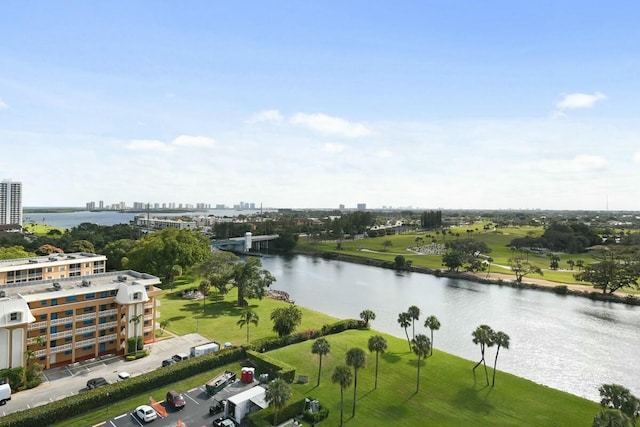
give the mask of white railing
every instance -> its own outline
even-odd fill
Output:
[[[88,339],[76,342],[75,344],[75,348],[78,348],[88,346],[94,346],[96,341],[95,338],[90,338],[92,339]]]
[[[66,330],[68,331],[65,331],[57,333],[53,333],[50,335],[50,339],[53,340],[61,338],[65,338],[68,337],[73,336],[74,332],[75,331],[70,330]]]
[[[109,341],[116,340],[117,336],[116,334],[112,334],[110,335],[102,336],[98,338],[99,343],[101,343]]]
[[[46,349],[42,349],[34,352],[34,356],[37,358],[39,358],[47,355],[47,351]]]
[[[149,332],[153,330],[153,326],[146,326],[143,328],[143,332]]]
[[[116,315],[118,311],[117,309],[108,309],[110,310],[105,310],[98,312],[99,316],[103,317],[107,316]]]
[[[152,320],[154,319],[154,315],[153,314],[149,314],[144,316],[144,320]]]
[[[72,350],[72,345],[70,344],[65,344],[65,345],[53,347],[50,350],[51,353],[58,353],[67,351]]]
[[[35,344],[37,342],[38,338],[40,338],[44,341],[42,342],[46,342],[47,338],[46,336],[42,335],[43,336],[36,337],[32,337],[28,338],[27,343],[29,345]]]
[[[91,326],[90,326],[78,328],[75,329],[75,334],[82,334],[96,331],[96,329],[95,325]]]
[[[103,323],[99,324],[99,330],[102,330],[116,327],[118,322],[114,321],[112,322]]]
[[[44,328],[47,326],[47,322],[45,321],[42,321],[38,322],[30,323],[28,327],[28,330],[32,330]]]
[[[96,317],[96,313],[94,312],[92,313],[88,313],[76,316],[76,321],[82,321],[90,319],[95,319]]]
[[[52,319],[51,321],[51,325],[54,326],[62,324],[71,323],[73,322],[73,317],[63,317],[65,318]]]

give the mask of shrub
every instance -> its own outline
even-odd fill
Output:
[[[557,294],[559,294],[566,295],[568,292],[568,287],[565,285],[558,285],[553,288],[553,292]]]

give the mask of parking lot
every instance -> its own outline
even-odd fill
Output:
[[[211,426],[215,416],[210,415],[209,408],[212,399],[206,392],[204,387],[199,387],[182,393],[186,402],[185,407],[180,410],[176,410],[170,407],[164,402],[158,402],[157,404],[166,411],[166,417],[161,417],[150,423],[155,427],[169,426],[174,427],[179,425],[178,421],[182,422],[182,426],[194,427]],[[121,414],[108,420],[103,425],[115,427],[139,427],[145,424],[132,413],[136,409],[131,407],[131,412]],[[152,403],[148,401],[140,401],[140,405]]]

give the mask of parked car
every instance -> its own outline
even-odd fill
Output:
[[[218,419],[213,421],[213,427],[235,427],[236,424],[230,419]]]
[[[94,378],[87,381],[86,385],[89,390],[95,389],[105,385],[108,385],[109,383],[107,380],[101,377],[97,377],[99,378]]]
[[[185,361],[189,359],[189,354],[185,353],[179,353],[172,356],[172,357],[176,362]]]
[[[170,358],[171,359],[166,359],[162,361],[162,367],[170,366],[176,363],[176,361],[174,359]]]
[[[6,383],[2,383],[1,385],[0,383],[0,406],[6,404],[7,401],[11,400],[11,390],[10,385]]]
[[[213,399],[212,403],[209,408],[209,411],[210,415],[214,415],[218,413],[223,412],[225,407],[226,401],[224,400],[218,401],[217,399]]]
[[[123,371],[118,373],[118,379],[121,380],[125,380],[130,378],[132,376],[127,372]]]
[[[158,416],[156,411],[152,407],[148,405],[141,405],[136,408],[134,412],[137,418],[143,422],[147,423],[157,419]]]
[[[166,397],[166,402],[167,404],[175,409],[183,409],[186,403],[185,400],[181,394],[174,390],[172,390],[167,392]]]

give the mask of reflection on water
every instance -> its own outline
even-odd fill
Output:
[[[640,373],[629,360],[630,355],[640,354],[640,308],[594,301],[584,298],[558,295],[546,292],[483,284],[416,273],[398,274],[394,271],[368,266],[302,256],[285,257],[263,257],[263,264],[278,280],[272,287],[288,292],[297,304],[341,318],[358,318],[361,310],[370,309],[376,312],[375,329],[403,338],[405,332],[397,323],[398,314],[414,304],[421,308],[421,320],[416,323],[416,333],[430,333],[421,326],[428,315],[435,315],[443,325],[434,337],[437,348],[470,360],[478,360],[480,350],[472,342],[471,332],[479,325],[487,324],[511,337],[510,349],[500,352],[500,369],[542,384],[594,400],[599,400],[597,388],[604,383],[620,383],[640,395]]]

